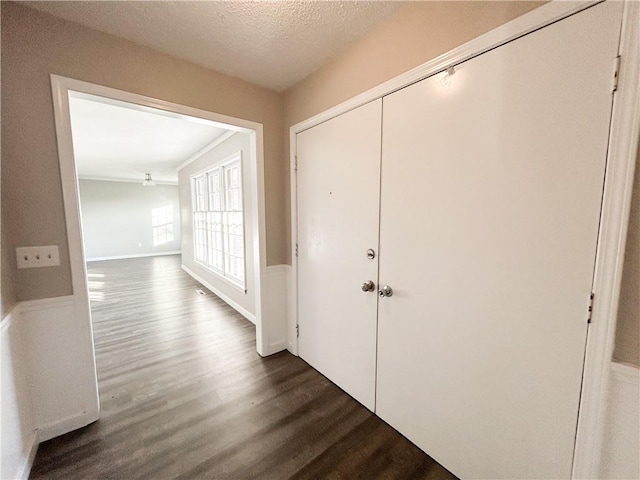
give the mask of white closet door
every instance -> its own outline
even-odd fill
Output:
[[[379,212],[381,113],[382,100],[377,100],[303,132],[297,135],[298,179],[298,278],[299,354],[305,360],[369,409],[373,410],[375,398],[376,325],[377,291],[363,292],[361,284],[368,281],[377,284]],[[367,258],[367,249],[375,250],[375,259]]]
[[[393,287],[393,297],[380,299],[379,324],[377,413],[460,478],[570,478],[587,329],[587,306],[592,284],[612,99],[612,78],[621,18],[621,1],[597,6],[459,65],[452,76],[439,74],[389,96],[384,99],[380,254],[380,283]]]

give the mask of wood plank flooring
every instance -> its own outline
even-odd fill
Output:
[[[303,361],[285,351],[264,359],[255,352],[255,327],[181,270],[179,255],[89,263],[88,270],[102,414],[100,420],[84,428],[41,444],[30,476],[34,479],[189,479],[196,478],[219,479],[316,479],[320,478],[369,479],[451,479],[455,477]],[[197,288],[206,292],[206,296],[198,295]]]

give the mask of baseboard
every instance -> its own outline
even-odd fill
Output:
[[[53,438],[78,429],[86,426],[98,420],[99,416],[99,412],[84,412],[80,414],[71,416],[61,420],[53,422],[43,426],[40,426],[37,431],[37,440],[41,443]]]
[[[193,278],[200,283],[233,308],[244,317],[250,321],[254,324],[256,323],[255,315],[250,312],[236,302],[231,299],[217,288],[197,274],[195,273],[183,264],[182,269]]]
[[[86,258],[85,260],[86,262],[101,261],[114,260],[127,259],[148,257],[159,256],[176,255],[180,255],[182,251],[171,251],[169,252],[160,252],[140,254],[124,255],[116,256],[96,257]]]
[[[35,458],[39,444],[37,431],[34,431],[31,436],[29,446],[29,450],[27,455],[22,466],[16,475],[16,480],[28,480]]]

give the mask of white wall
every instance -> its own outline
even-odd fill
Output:
[[[248,219],[255,214],[251,209],[250,195],[252,182],[250,177],[252,170],[251,166],[250,137],[249,133],[237,133],[189,164],[179,171],[179,189],[181,212],[182,234],[182,258],[183,268],[198,280],[217,294],[246,317],[255,322],[255,287],[252,273],[254,264],[253,249],[249,243],[253,237],[252,222]],[[190,180],[191,176],[215,165],[239,151],[242,153],[243,187],[243,203],[245,215],[245,279],[246,293],[223,280],[215,273],[195,262],[194,257],[193,230],[193,216]]]
[[[1,412],[0,449],[1,453],[0,466],[0,478],[5,479],[26,477],[34,454],[36,445],[35,441],[36,427],[32,412],[32,404],[27,383],[28,372],[22,331],[23,323],[12,314],[8,314],[3,320],[0,328],[1,342],[0,352],[1,386],[0,408]]]
[[[613,362],[611,372],[606,412],[603,448],[600,469],[600,479],[640,479],[640,369],[634,366]]]
[[[73,296],[62,297],[21,302],[2,321],[1,369],[2,389],[1,404],[2,424],[0,449],[2,453],[0,479],[27,478],[33,461],[38,443],[82,427],[98,419],[99,415],[98,391],[93,348],[91,326],[82,315],[78,315],[76,300]]]
[[[173,185],[157,185],[153,187],[143,187],[141,183],[85,180],[81,179],[79,183],[83,233],[85,248],[85,255],[88,260],[115,257],[149,255],[180,251],[181,240],[180,229],[180,211],[178,193],[178,187]],[[158,246],[153,246],[152,225],[152,209],[172,205],[174,214],[174,240]]]

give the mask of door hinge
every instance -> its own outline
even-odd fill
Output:
[[[299,328],[299,324],[296,324],[296,337],[299,338],[300,329]]]
[[[594,301],[595,294],[591,291],[588,304],[588,312],[587,323],[590,324],[592,319],[592,316]]]
[[[614,70],[613,87],[612,92],[616,92],[618,88],[619,77],[621,60],[621,55],[617,56],[614,65]]]
[[[297,172],[298,170],[298,158],[296,154],[295,158],[294,167],[294,171]]]
[[[295,249],[295,256],[298,257],[299,248],[297,243],[296,242]]]

